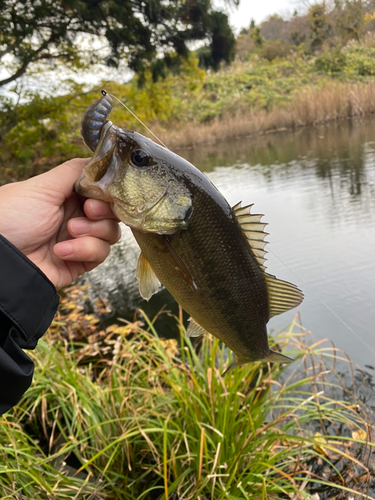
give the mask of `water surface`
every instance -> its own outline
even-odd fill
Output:
[[[245,204],[254,203],[253,212],[265,214],[263,221],[268,222],[268,272],[298,285],[304,291],[305,299],[298,309],[303,325],[311,331],[316,339],[330,338],[335,345],[348,353],[354,362],[363,366],[375,366],[375,118],[367,120],[351,122],[288,133],[271,134],[178,152],[206,173],[233,206],[241,199]],[[123,239],[105,264],[90,274],[90,279],[98,295],[108,297],[119,314],[123,315],[141,304],[152,315],[165,304],[175,312],[177,307],[166,291],[154,296],[148,305],[139,298],[135,278],[135,268],[138,251],[130,232],[125,229]],[[279,330],[292,322],[295,310],[271,319],[268,330]],[[171,321],[165,333],[170,335]]]

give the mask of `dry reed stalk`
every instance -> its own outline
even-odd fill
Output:
[[[227,114],[213,121],[209,124],[189,123],[181,127],[175,126],[165,130],[157,130],[157,135],[172,148],[183,147],[194,147],[200,145],[252,135],[296,128],[311,125],[323,124],[328,122],[364,116],[375,112],[375,83],[358,84],[333,82],[323,88],[316,88],[308,87],[300,92],[296,93],[284,108],[275,107],[268,111],[264,109],[241,109],[235,114]]]

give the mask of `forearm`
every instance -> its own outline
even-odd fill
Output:
[[[56,312],[59,299],[55,287],[41,271],[26,257],[4,238],[0,234],[0,393],[0,414],[5,412],[18,402],[22,395],[31,384],[34,366],[32,361],[21,349],[35,349],[38,340],[45,332],[49,326]]]

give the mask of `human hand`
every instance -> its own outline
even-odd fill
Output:
[[[108,203],[98,200],[88,199],[83,203],[81,197],[73,191],[73,186],[89,159],[73,159],[45,173],[21,182],[7,184],[0,187],[0,233],[31,260],[50,279],[58,290],[71,283],[80,275],[92,269],[105,260],[109,253],[111,244],[117,242],[121,234],[118,222]]]

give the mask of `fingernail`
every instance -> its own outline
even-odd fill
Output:
[[[86,234],[89,232],[90,228],[90,224],[87,220],[81,219],[72,219],[71,222],[71,231],[73,231],[75,235],[81,235]]]
[[[67,242],[62,242],[57,244],[56,244],[54,248],[54,252],[59,256],[62,257],[66,257],[72,254],[73,247],[71,243]]]

